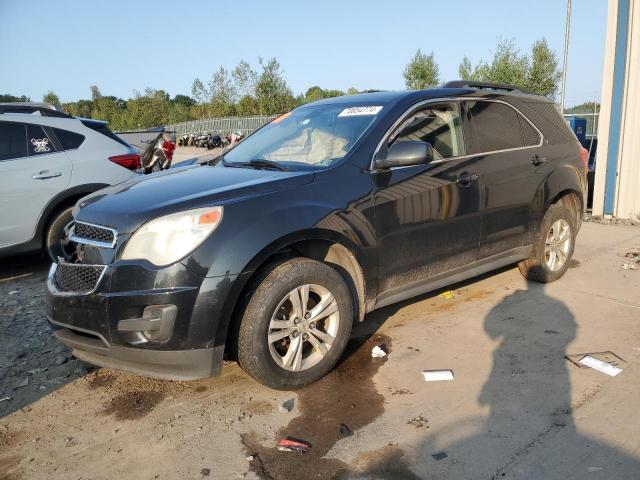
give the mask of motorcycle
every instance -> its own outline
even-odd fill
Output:
[[[148,145],[141,156],[142,167],[145,174],[156,172],[170,168],[176,146],[176,136],[174,132],[161,132],[156,139],[147,141]]]
[[[220,135],[216,133],[212,134],[210,134],[205,146],[206,146],[207,150],[210,150],[214,148],[218,148],[222,147],[222,139]]]

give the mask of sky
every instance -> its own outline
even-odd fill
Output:
[[[221,64],[230,71],[240,60],[246,60],[256,68],[258,59],[276,57],[292,90],[297,94],[314,85],[344,90],[350,88],[396,90],[404,88],[403,69],[418,49],[435,54],[442,80],[457,80],[459,63],[466,54],[474,64],[481,59],[489,60],[499,39],[513,39],[521,51],[528,51],[535,40],[545,37],[562,62],[566,6],[565,0],[488,0],[484,2],[465,0],[434,1],[424,0],[362,1],[358,0],[274,1],[245,0],[241,2],[152,1],[0,0],[0,92],[28,96],[37,102],[50,89],[65,102],[90,97],[89,85],[97,85],[102,94],[128,98],[148,87],[165,90],[171,94],[191,94],[191,86],[196,76],[206,81]],[[566,106],[600,98],[607,7],[606,0],[574,0],[572,6],[571,35],[567,79]]]

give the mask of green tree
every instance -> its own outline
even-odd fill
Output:
[[[347,90],[347,95],[352,95],[360,93],[357,88],[351,87]]]
[[[89,87],[91,92],[92,101],[96,101],[98,99],[102,96],[98,86],[94,85],[93,85]]]
[[[544,38],[534,43],[531,50],[531,63],[526,77],[525,86],[539,94],[553,98],[555,97],[558,90],[561,77],[561,72],[558,66],[558,62],[557,55],[549,47],[546,39]]]
[[[590,101],[565,109],[565,113],[575,113],[573,114],[582,113],[592,113],[600,111],[600,103],[591,101]]]
[[[48,103],[57,107],[61,106],[60,105],[60,101],[58,95],[53,92],[53,91],[49,90],[43,97],[43,102]]]
[[[403,73],[405,84],[408,89],[417,90],[435,87],[440,83],[439,74],[439,69],[438,65],[435,61],[433,52],[428,55],[424,54],[419,48],[418,50],[405,69]]]
[[[287,84],[284,78],[278,62],[274,57],[266,62],[261,59],[259,61],[262,71],[258,77],[256,84],[256,98],[259,108],[259,113],[265,115],[283,113],[288,111],[296,106],[296,101],[291,90]]]
[[[191,91],[193,98],[195,98],[196,102],[201,104],[208,103],[210,99],[210,93],[199,78],[196,78],[193,83]]]
[[[0,94],[0,102],[31,102],[30,98],[24,95],[19,96],[15,96],[10,94]]]
[[[213,75],[211,79],[208,83],[208,89],[210,96],[211,110],[212,116],[224,116],[233,115],[235,111],[235,103],[237,99],[237,95],[235,87],[228,72],[224,67],[220,66],[218,70]]]
[[[231,74],[234,84],[235,91],[238,96],[242,97],[255,94],[255,89],[258,77],[257,73],[252,68],[248,62],[243,60],[232,70]]]
[[[178,94],[174,96],[174,97],[171,101],[172,103],[176,105],[180,105],[186,107],[190,107],[196,104],[196,101],[192,98],[186,95]]]
[[[531,55],[522,54],[516,46],[513,40],[503,40],[498,43],[490,63],[480,60],[474,67],[466,55],[459,66],[459,74],[461,79],[496,83],[505,83],[523,86],[528,88],[539,94],[553,98],[557,92],[561,75],[558,66],[557,56],[549,47],[547,42],[544,38],[532,44]]]

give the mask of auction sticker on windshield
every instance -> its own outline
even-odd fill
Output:
[[[350,107],[343,110],[338,116],[341,117],[353,116],[370,115],[376,115],[384,107],[380,106],[360,106],[356,107]]]

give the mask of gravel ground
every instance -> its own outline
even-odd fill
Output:
[[[0,260],[0,417],[5,415],[32,402],[93,369],[94,368],[71,357],[70,350],[55,340],[46,322],[44,309],[45,283],[49,263],[38,254]]]

